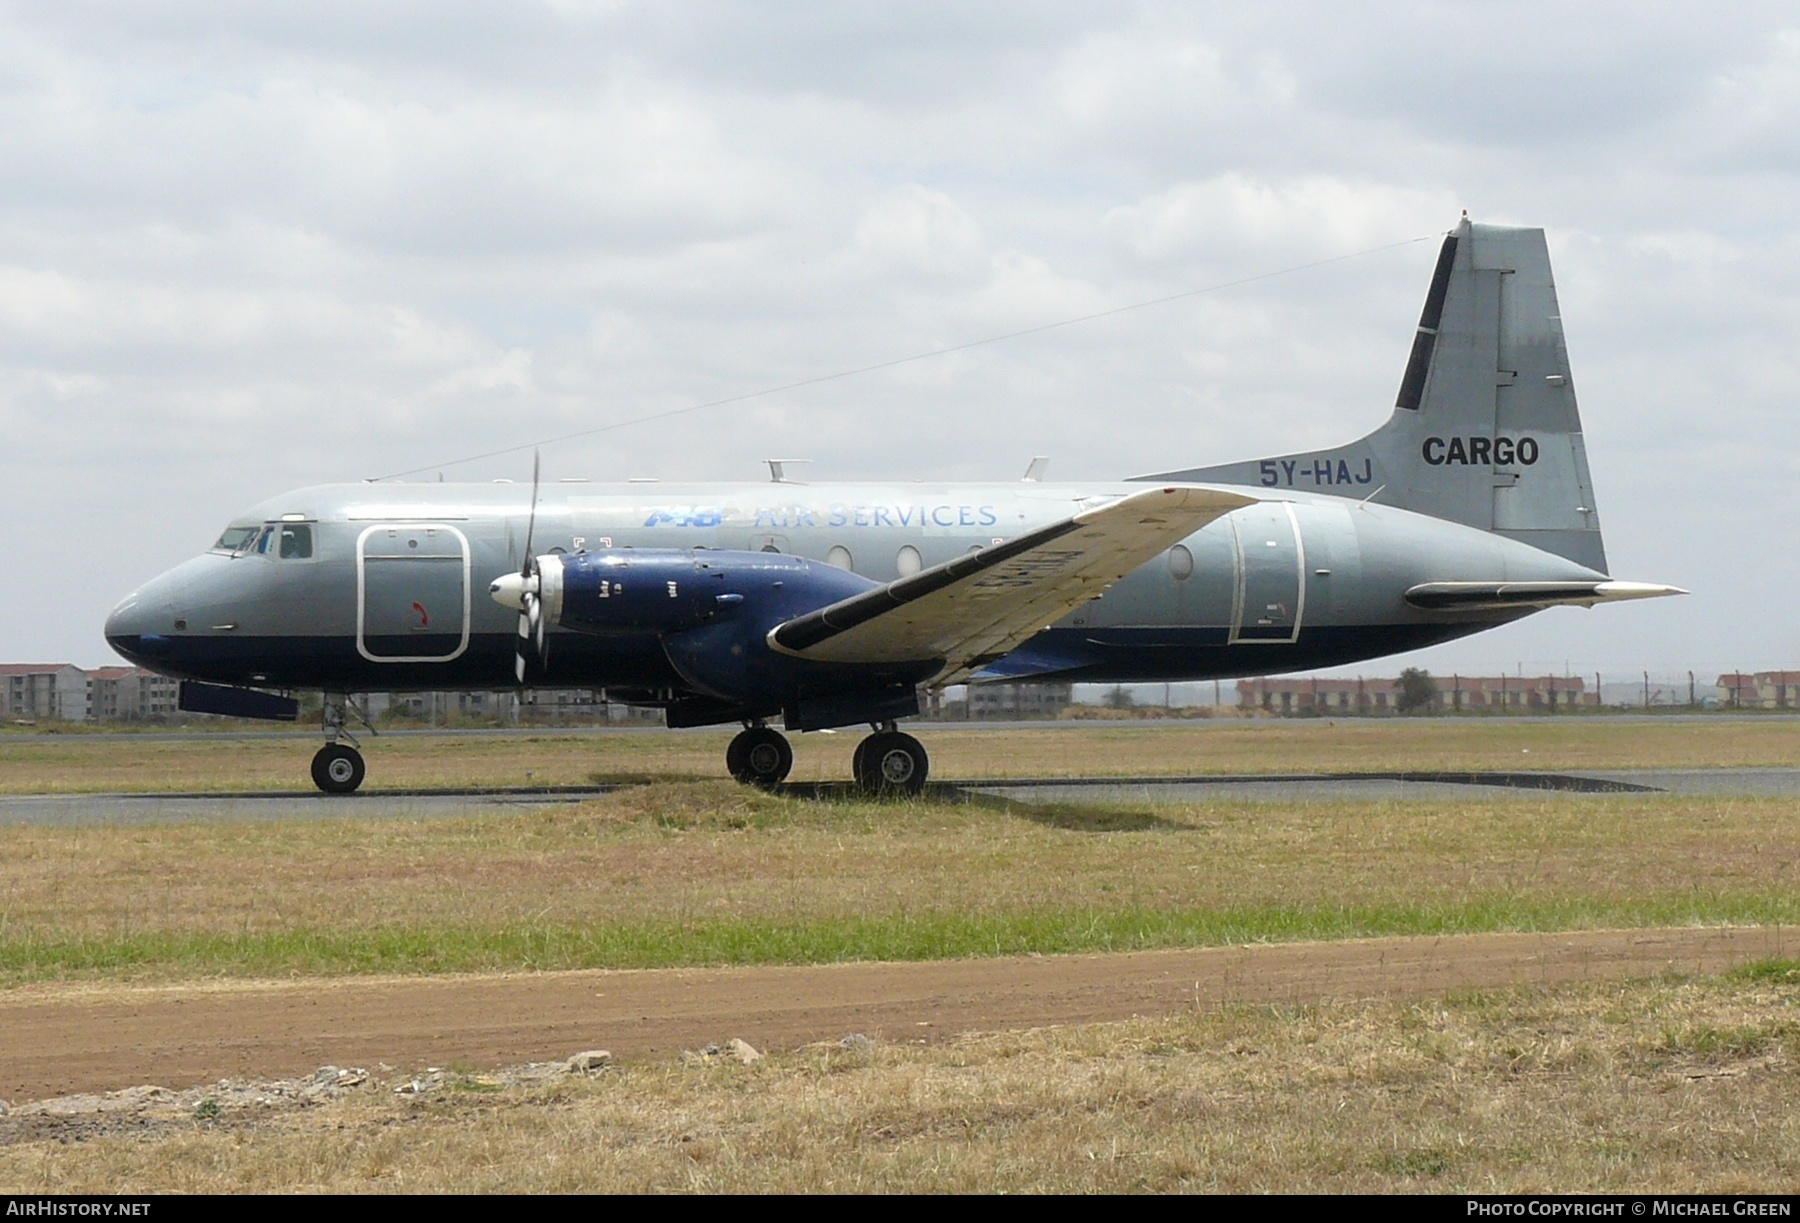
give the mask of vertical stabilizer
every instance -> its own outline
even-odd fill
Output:
[[[1392,417],[1377,431],[1343,447],[1143,477],[1289,488],[1380,502],[1499,533],[1605,573],[1606,561],[1545,237],[1542,230],[1473,224],[1466,219],[1443,241]]]

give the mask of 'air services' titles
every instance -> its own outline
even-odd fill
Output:
[[[734,507],[710,506],[661,506],[649,508],[642,525],[646,527],[681,527],[712,528],[728,524],[775,530],[815,527],[844,528],[980,528],[998,525],[999,514],[996,506],[965,504],[905,505],[891,504],[857,505],[835,503],[825,506],[794,505],[757,507],[749,515]]]

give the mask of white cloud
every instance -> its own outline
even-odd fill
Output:
[[[1684,607],[1542,619],[1443,656],[1468,664],[1503,651],[1674,659],[1730,622],[1740,663],[1797,661],[1779,622],[1731,614],[1743,567],[1717,546],[1720,491],[1755,509],[1784,556],[1800,509],[1787,435],[1800,385],[1800,229],[1793,215],[1800,38],[1782,7],[1745,4],[1724,21],[1685,5],[1139,5],[401,5],[63,4],[9,5],[0,28],[0,432],[0,636],[12,654],[100,661],[97,624],[123,586],[186,555],[234,511],[284,486],[394,471],[768,387],[1444,230],[1465,206],[1479,219],[1544,225],[1550,234],[1610,548],[1626,574],[1705,590]],[[555,448],[545,459],[561,475],[754,477],[765,454],[808,454],[818,476],[1014,478],[1032,452],[1052,452],[1060,475],[1120,474],[1327,443],[1374,426],[1391,404],[1434,253],[1431,242]],[[46,618],[13,577],[51,564],[70,538],[108,538],[124,520],[142,524],[130,551],[71,579],[69,614]],[[1769,562],[1762,607],[1800,598],[1796,565]],[[512,455],[446,473],[519,476],[530,460]]]
[[[1168,266],[1194,262],[1239,265],[1248,257],[1266,269],[1272,260],[1298,263],[1310,256],[1332,256],[1418,234],[1447,230],[1456,216],[1455,199],[1448,191],[1420,189],[1379,182],[1350,182],[1326,175],[1271,182],[1237,171],[1201,181],[1180,183],[1134,204],[1110,209],[1102,223],[1107,240],[1122,259],[1145,265]]]

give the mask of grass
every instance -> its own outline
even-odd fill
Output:
[[[1790,800],[1650,795],[1507,794],[1461,800],[1068,804],[812,801],[748,791],[717,779],[723,734],[550,732],[518,736],[382,738],[369,750],[375,785],[578,783],[598,775],[652,779],[587,802],[454,817],[0,827],[0,984],[972,956],[1389,934],[1703,923],[1796,923],[1800,901],[1800,808]],[[411,1067],[331,1104],[283,1110],[240,1107],[223,1091],[173,1117],[0,1120],[0,1185],[11,1192],[650,1191],[1795,1192],[1800,1172],[1800,960],[1764,960],[1722,977],[1470,993],[1422,1005],[1375,1002],[1210,1008],[1175,1017],[968,1038],[945,1045],[827,1044],[745,1066],[664,1062],[519,1088],[465,1071],[435,1095],[396,1096]],[[1800,724],[1778,721],[1225,723],[926,732],[939,776],[1800,765]],[[311,739],[174,740],[0,736],[0,792],[289,788],[301,784]],[[800,738],[798,777],[841,777],[855,736]]]
[[[238,1105],[157,1120],[18,1122],[0,1152],[0,1182],[14,1192],[1064,1192],[1791,1193],[1800,1187],[1800,984],[1756,975],[1520,989],[1419,1003],[1333,1002],[1311,1007],[1225,1007],[1166,1018],[972,1037],[945,1045],[831,1044],[768,1057],[756,1065],[659,1063],[541,1086],[503,1088],[465,1074],[427,1097],[399,1097],[382,1081],[321,1107],[280,1111]]]
[[[582,802],[469,818],[145,824],[0,830],[0,982],[77,978],[158,978],[936,958],[1417,933],[1705,923],[1794,923],[1800,916],[1800,815],[1790,801],[1661,795],[1497,797],[1463,801],[1318,802],[1287,806],[1226,798],[1183,804],[1040,807],[1011,803],[816,801],[759,793],[724,782],[657,782]]]
[[[257,978],[346,974],[459,973],[957,959],[994,956],[1090,953],[1370,937],[1710,925],[1800,925],[1800,896],[1697,897],[1679,894],[1618,904],[1564,900],[1535,903],[1493,898],[1438,908],[1363,906],[1213,910],[1081,910],[975,915],[936,912],[791,922],[762,918],[678,923],[613,921],[576,925],[385,927],[361,930],[302,928],[242,934],[162,932],[58,940],[27,935],[0,944],[0,982],[155,974]]]
[[[1571,718],[1566,721],[1487,719],[1212,720],[1129,723],[1051,723],[1025,730],[958,725],[915,727],[932,753],[934,776],[963,779],[1016,776],[1233,774],[1323,771],[1800,767],[1800,718],[1655,721]],[[722,776],[727,731],[682,732],[598,729],[498,735],[403,735],[364,739],[371,788],[588,784],[598,778],[641,777],[702,779]],[[305,789],[317,734],[298,731],[291,735],[258,738],[0,734],[0,794]],[[846,779],[858,733],[795,735],[795,781]]]

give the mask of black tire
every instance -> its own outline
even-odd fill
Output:
[[[924,747],[916,738],[901,732],[882,732],[870,736],[859,746],[854,761],[857,785],[867,793],[881,795],[916,795],[923,790],[929,775],[929,757]]]
[[[781,733],[766,727],[755,727],[742,732],[733,739],[727,750],[727,766],[732,776],[740,782],[767,789],[778,785],[791,771],[793,756],[791,746]]]
[[[311,766],[312,779],[320,790],[332,794],[348,794],[357,790],[364,780],[366,771],[363,758],[358,750],[339,744],[327,744],[316,753]]]

